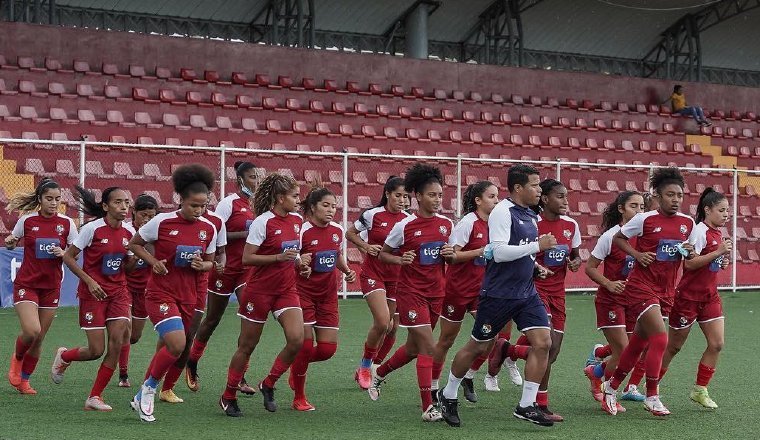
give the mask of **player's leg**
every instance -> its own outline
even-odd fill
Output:
[[[238,345],[236,350],[233,354],[228,368],[227,383],[223,394],[220,399],[219,403],[226,415],[234,417],[238,417],[242,415],[237,403],[237,394],[240,382],[245,372],[245,368],[252,354],[259,342],[265,323],[265,319],[257,322],[241,316],[241,327],[238,339]]]
[[[399,317],[397,311],[398,306],[396,300],[391,298],[387,298],[387,305],[390,318],[390,322],[381,344],[378,350],[377,354],[373,360],[373,365],[380,365],[391,351],[395,345],[397,332],[399,327]]]
[[[108,384],[116,368],[121,349],[128,337],[130,323],[128,319],[113,319],[106,322],[108,340],[106,353],[99,368],[89,396],[85,403],[85,410],[108,411],[112,410],[111,406],[105,403],[102,398],[103,392]]]
[[[261,391],[264,401],[264,406],[266,410],[272,412],[276,411],[277,407],[274,397],[274,388],[277,381],[284,372],[288,370],[303,346],[304,334],[304,325],[302,311],[300,307],[296,306],[279,307],[274,313],[275,317],[281,325],[285,335],[286,344],[277,356],[266,378],[259,383],[259,390]],[[300,304],[297,293],[293,293],[295,304]]]
[[[414,345],[416,349],[416,372],[421,401],[422,413],[423,420],[427,422],[433,422],[442,420],[441,414],[433,404],[431,392],[433,362],[433,355],[435,344],[433,336],[432,326],[428,324],[409,328],[408,329],[409,334],[408,338]]]
[[[186,382],[189,389],[194,392],[200,390],[200,384],[198,380],[198,364],[205,351],[208,341],[219,324],[229,303],[230,295],[225,295],[217,294],[209,290],[207,300],[207,310],[199,326],[192,343],[187,363],[186,374]]]
[[[552,365],[556,360],[559,354],[564,336],[564,332],[553,327],[550,333],[551,337],[551,350],[550,348],[546,371],[539,387],[539,391],[537,395],[537,403],[539,407],[552,421],[559,422],[564,421],[564,419],[561,415],[551,412],[548,407],[549,403],[549,396],[548,389]],[[554,315],[556,317],[556,311]]]
[[[441,317],[440,322],[440,332],[438,340],[435,345],[433,352],[433,360],[432,379],[431,392],[435,398],[435,394],[439,388],[439,380],[445,361],[447,353],[453,345],[458,335],[461,328],[462,320],[455,320],[451,317]]]
[[[165,376],[159,396],[160,400],[170,403],[183,403],[184,400],[175,394],[174,390],[174,386],[185,369],[189,356],[193,341],[204,315],[204,311],[196,309],[193,314],[193,318],[187,331],[185,348],[175,363],[170,367]]]
[[[42,331],[40,320],[40,314],[36,303],[28,301],[21,301],[14,304],[15,311],[18,317],[20,325],[20,331],[16,340],[14,354],[11,358],[10,367],[8,374],[8,380],[12,386],[17,387],[21,384],[21,369],[24,357],[37,339],[39,338]]]
[[[372,315],[373,322],[368,332],[364,345],[364,349],[360,364],[355,373],[355,378],[361,389],[365,389],[369,388],[372,377],[371,367],[382,344],[384,338],[389,329],[392,316],[389,311],[389,304],[386,300],[386,293],[384,289],[376,289],[365,295],[365,299]]]
[[[584,373],[590,381],[590,390],[593,397],[596,401],[601,401],[603,394],[601,390],[601,386],[602,380],[611,378],[618,364],[621,355],[628,341],[625,326],[620,327],[615,326],[611,327],[601,328],[607,342],[606,347],[609,347],[609,354],[603,362],[596,364],[591,364],[584,368]]]
[[[133,312],[131,323],[128,342],[123,345],[120,353],[119,362],[119,387],[130,387],[128,370],[131,345],[137,344],[142,337],[142,336],[147,318],[136,317]]]
[[[719,407],[710,397],[707,391],[708,385],[716,370],[719,355],[724,345],[724,319],[720,317],[699,324],[706,339],[707,346],[699,362],[696,380],[694,388],[690,394],[691,399],[705,407],[713,409]]]

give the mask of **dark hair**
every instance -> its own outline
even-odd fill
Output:
[[[675,184],[682,188],[685,186],[684,180],[678,168],[672,167],[660,168],[655,170],[650,178],[650,187],[654,189],[657,194],[659,194],[663,187],[671,184]]]
[[[326,196],[331,196],[335,197],[335,194],[325,187],[323,186],[321,182],[318,181],[313,183],[311,188],[309,192],[301,203],[301,206],[305,216],[312,216],[314,207]]]
[[[464,192],[462,201],[463,207],[463,216],[477,210],[476,198],[482,197],[484,192],[490,187],[495,185],[491,181],[485,180],[468,185]]]
[[[674,93],[678,93],[682,88],[682,85],[678,84],[674,86],[673,91]]]
[[[135,199],[132,207],[134,211],[141,211],[151,209],[158,211],[159,209],[158,203],[156,199],[150,195],[144,194],[140,194]]]
[[[284,195],[288,192],[298,187],[297,182],[291,177],[277,173],[273,173],[266,176],[260,183],[255,192],[252,204],[255,212],[257,216],[262,214],[270,210],[275,206],[277,195]]]
[[[548,196],[554,188],[564,186],[560,181],[553,179],[549,178],[540,182],[540,187],[542,191],[542,196],[539,200],[538,205],[531,207],[534,211],[538,214],[544,210],[545,205],[542,199],[544,195]]]
[[[533,166],[522,164],[517,164],[509,167],[507,174],[507,188],[511,193],[516,185],[525,185],[529,180],[529,175],[539,175],[539,173]]]
[[[704,211],[706,207],[712,208],[719,203],[724,200],[726,200],[726,196],[722,193],[715,190],[710,186],[703,191],[701,195],[698,203],[697,210],[695,218],[696,224],[704,221],[706,216]]]
[[[77,201],[77,210],[88,216],[93,217],[97,219],[106,217],[107,213],[104,209],[102,205],[110,202],[112,192],[123,189],[119,187],[109,187],[102,191],[101,201],[97,201],[94,193],[76,184],[75,189]]]
[[[246,161],[238,161],[234,163],[234,167],[236,174],[237,178],[243,178],[245,173],[252,169],[254,169],[257,167],[253,163]]]
[[[655,199],[654,195],[649,191],[645,191],[642,195],[644,202],[644,209],[648,211],[653,209],[651,209],[651,208]]]
[[[424,189],[424,187],[430,183],[438,183],[443,185],[443,178],[439,168],[427,164],[417,163],[407,170],[404,180],[404,186],[406,191],[410,193],[421,193]]]
[[[33,192],[29,193],[18,193],[11,197],[6,207],[7,212],[18,211],[22,213],[33,212],[39,209],[41,197],[47,190],[54,189],[60,189],[60,184],[49,178],[43,178],[38,184]]]
[[[387,194],[393,192],[396,188],[400,187],[404,188],[404,178],[397,176],[390,176],[386,181],[383,188],[382,195],[380,200],[374,207],[374,208],[387,206],[388,201]],[[364,213],[369,210],[364,210],[359,217],[359,222],[366,227],[371,226],[365,222],[367,222]]]
[[[636,195],[641,195],[636,191],[623,191],[617,195],[614,201],[607,206],[602,214],[602,219],[601,228],[605,231],[619,224],[622,220],[622,215],[619,211],[619,207],[624,207],[630,198]]]
[[[215,178],[213,173],[205,166],[198,164],[189,164],[178,167],[172,174],[172,181],[175,192],[179,194],[183,199],[191,194],[210,193],[213,188]]]

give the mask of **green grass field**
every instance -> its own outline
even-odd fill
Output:
[[[591,345],[603,338],[594,329],[593,296],[568,297],[568,325],[563,350],[554,369],[551,390],[552,409],[566,416],[566,422],[544,429],[515,419],[510,414],[518,399],[520,389],[509,384],[504,373],[501,393],[486,393],[483,388],[481,373],[476,380],[481,401],[474,405],[465,403],[459,408],[464,425],[459,429],[450,428],[443,423],[427,424],[421,421],[413,364],[391,375],[380,400],[374,403],[354,384],[353,372],[361,352],[369,315],[363,300],[349,300],[341,302],[342,326],[338,354],[328,362],[311,366],[308,382],[309,398],[318,411],[300,414],[290,409],[292,393],[282,379],[277,396],[280,408],[275,414],[265,412],[259,395],[239,399],[245,417],[234,419],[225,417],[216,404],[226,379],[227,364],[237,339],[239,322],[232,307],[214,336],[201,364],[202,388],[196,395],[188,391],[182,378],[175,390],[186,402],[178,405],[157,403],[155,424],[142,424],[127,405],[154,349],[155,334],[147,328],[143,339],[133,350],[131,370],[133,389],[119,389],[115,377],[103,398],[115,408],[112,413],[85,412],[82,408],[100,362],[78,363],[68,369],[64,383],[54,386],[48,375],[55,347],[81,344],[86,340],[78,327],[76,309],[62,308],[46,341],[42,358],[31,382],[40,393],[36,396],[20,396],[4,379],[18,326],[14,312],[8,309],[0,310],[0,345],[3,376],[0,394],[0,439],[86,438],[95,439],[151,438],[156,439],[255,438],[324,439],[349,438],[498,438],[573,439],[630,438],[662,439],[754,438],[760,427],[756,377],[760,376],[758,327],[760,316],[760,296],[756,293],[726,294],[724,300],[727,324],[726,347],[710,390],[721,407],[715,411],[705,410],[688,400],[688,391],[694,379],[696,364],[705,342],[697,329],[673,364],[661,389],[663,400],[674,414],[666,418],[654,418],[638,404],[628,403],[628,412],[614,417],[605,414],[591,398],[581,369]],[[278,324],[270,322],[252,359],[249,380],[256,381],[263,377],[283,341]],[[460,346],[468,335],[473,321],[467,320],[456,347]]]

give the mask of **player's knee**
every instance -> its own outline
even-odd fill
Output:
[[[552,343],[551,338],[548,334],[544,337],[539,338],[535,341],[531,341],[531,345],[532,349],[537,355],[544,356],[548,356],[552,348]]]
[[[38,341],[41,335],[41,327],[33,327],[22,330],[22,340],[30,345],[31,345]]]
[[[185,348],[185,342],[186,341],[182,340],[181,341],[171,344],[167,344],[167,346],[166,347],[171,356],[179,358],[182,354]]]
[[[137,344],[140,340],[141,338],[141,334],[134,334],[134,333],[130,336],[130,340],[129,340],[131,345]]]
[[[448,350],[452,347],[455,341],[456,337],[456,336],[445,335],[441,335],[438,342],[439,347],[444,348],[442,349]]]
[[[725,340],[722,339],[718,340],[712,340],[708,341],[708,350],[712,351],[713,352],[718,353],[723,350],[724,345],[724,341]]]

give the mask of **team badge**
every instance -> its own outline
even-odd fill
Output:
[[[92,321],[94,317],[92,312],[86,312],[84,317],[86,321],[91,322],[93,322]]]
[[[483,324],[483,326],[481,328],[481,332],[484,334],[490,334],[492,330],[492,326],[489,324]]]
[[[250,302],[249,301],[246,305],[246,309],[249,313],[253,312],[254,308],[254,305]]]
[[[447,235],[448,230],[446,226],[440,226],[439,229],[440,234],[445,235]]]
[[[686,317],[681,317],[679,321],[682,326],[684,326],[686,325],[688,321],[687,321]]]
[[[201,230],[200,232],[199,230],[199,238],[201,241],[205,241],[207,238],[207,234],[205,230]]]
[[[339,234],[333,234],[332,237],[332,241],[335,243],[339,243],[340,239],[338,235]]]
[[[64,226],[60,224],[58,224],[55,229],[58,235],[62,235],[64,231]]]
[[[681,225],[680,227],[680,231],[682,235],[686,235],[687,231],[687,226],[685,225]]]
[[[408,313],[408,317],[411,321],[415,321],[417,316],[417,312],[414,310],[410,310]]]
[[[312,246],[317,246],[319,242],[318,240],[312,240],[310,244]]]
[[[563,231],[563,235],[566,239],[570,239],[572,235],[572,232],[570,230],[566,229]]]
[[[126,248],[128,246],[129,242],[126,238],[127,237],[123,237],[122,242],[123,246]]]
[[[455,309],[453,305],[447,305],[447,315],[449,315],[449,316],[454,314]]]
[[[168,313],[169,309],[169,308],[168,304],[164,303],[161,303],[159,307],[159,312],[165,315]]]
[[[23,298],[24,297],[26,292],[25,293],[25,289],[20,289],[19,288],[18,293],[19,298]]]
[[[221,289],[223,287],[223,283],[222,280],[217,280],[215,284],[215,285],[217,289]]]
[[[615,312],[613,311],[609,311],[608,314],[608,316],[611,321],[615,321],[617,316]]]
[[[294,231],[295,233],[299,233],[300,231],[300,226],[297,224],[292,225],[294,226]]]
[[[368,284],[370,287],[374,287],[376,283],[377,282],[373,279],[368,279]]]

